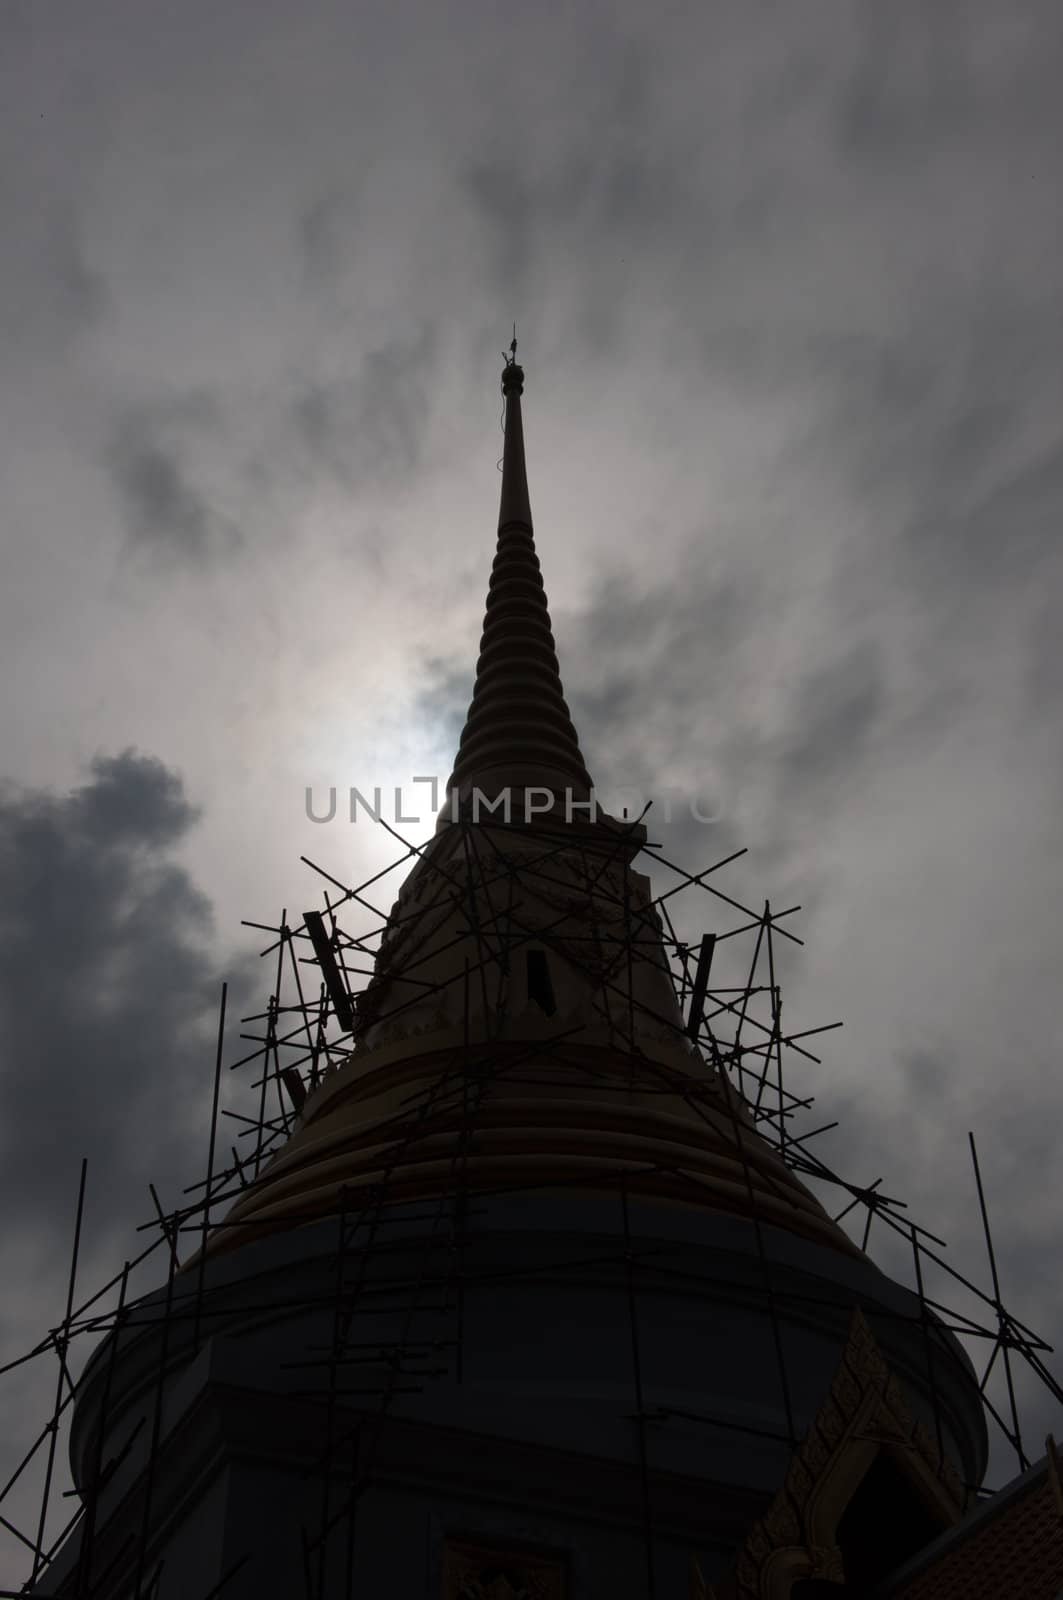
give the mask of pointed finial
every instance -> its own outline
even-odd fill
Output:
[[[513,330],[513,336],[508,355],[504,354],[505,365],[502,376],[502,392],[507,397],[513,390],[519,395],[523,389],[524,371],[516,362],[517,339],[516,334],[516,326],[514,321]]]

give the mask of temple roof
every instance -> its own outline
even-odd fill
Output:
[[[1056,1600],[1063,1591],[1063,1496],[1054,1443],[1049,1436],[1047,1454],[1013,1482],[979,1504],[961,1523],[940,1536],[874,1591],[879,1600],[999,1600],[1006,1595],[1022,1596],[1024,1600]]]

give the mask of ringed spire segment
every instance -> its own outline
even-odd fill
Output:
[[[583,799],[593,787],[565,699],[540,565],[534,544],[521,409],[525,372],[516,361],[516,332],[500,379],[505,402],[505,434],[497,545],[490,580],[473,694],[448,789],[492,791],[542,785],[562,797],[566,789]]]

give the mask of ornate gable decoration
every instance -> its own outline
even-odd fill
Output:
[[[890,1452],[922,1496],[950,1526],[959,1520],[965,1507],[965,1492],[956,1469],[939,1452],[929,1428],[913,1417],[901,1385],[888,1366],[861,1311],[853,1312],[848,1339],[828,1394],[804,1440],[794,1452],[783,1484],[763,1518],[752,1528],[736,1562],[733,1592],[737,1600],[786,1600],[794,1583],[808,1577],[843,1584],[842,1555],[835,1541],[839,1519],[881,1448]]]
[[[465,1540],[451,1539],[446,1541],[443,1554],[443,1600],[565,1600],[565,1567],[560,1559],[528,1550],[494,1548]]]

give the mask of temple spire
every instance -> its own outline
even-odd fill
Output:
[[[448,790],[497,792],[503,788],[548,787],[563,806],[565,791],[584,798],[592,787],[564,696],[544,587],[534,543],[527,480],[521,410],[524,371],[516,362],[516,334],[502,376],[505,413],[503,472],[497,546],[490,579],[474,691]]]
[[[510,349],[510,354],[502,373],[502,391],[505,398],[505,433],[503,457],[503,476],[499,520],[499,531],[512,525],[520,525],[531,534],[532,526],[524,446],[521,409],[524,375],[523,369],[516,363],[517,340],[515,330]]]

